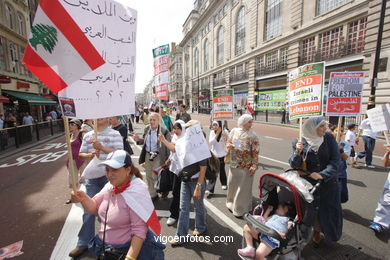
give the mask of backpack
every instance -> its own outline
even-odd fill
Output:
[[[212,152],[210,158],[208,158],[207,169],[205,178],[209,180],[212,180],[217,178],[218,174],[220,171],[220,163],[219,158],[217,158]]]

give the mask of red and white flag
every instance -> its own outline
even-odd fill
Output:
[[[52,92],[56,93],[80,79],[87,74],[105,63],[102,57],[61,3],[59,0],[41,0],[39,4],[31,31],[31,36],[28,42],[23,60],[24,65],[47,86]]]
[[[159,220],[149,193],[147,185],[139,178],[135,178],[131,180],[129,188],[128,188],[120,194],[124,197],[126,203],[149,227],[157,236],[161,236],[161,226]],[[108,182],[101,192],[112,191],[114,187]]]

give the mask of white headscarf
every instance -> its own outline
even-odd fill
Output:
[[[248,114],[245,114],[241,116],[240,117],[238,120],[238,124],[239,128],[241,128],[242,129],[245,124],[254,119],[253,118],[252,116]]]
[[[185,128],[185,122],[182,120],[178,120],[176,121],[175,121],[173,125],[177,124],[177,123],[181,125],[181,132],[180,136],[177,136],[175,133],[172,139],[172,141],[173,143],[179,139],[183,137],[184,137],[186,129]]]
[[[178,157],[176,153],[171,152],[169,158],[171,162],[169,168],[170,171],[176,174],[178,174],[181,170],[180,166],[178,164]],[[174,122],[174,125],[178,123],[181,125],[181,131],[182,129],[180,136],[174,135],[171,142],[174,143],[178,140],[185,136],[185,130],[186,132],[185,126],[185,122],[182,120],[178,120]]]
[[[310,146],[313,151],[317,152],[324,140],[324,138],[322,135],[321,137],[317,135],[317,128],[326,123],[322,117],[311,117],[304,122],[302,130],[302,134]]]

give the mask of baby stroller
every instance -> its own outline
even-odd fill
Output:
[[[269,205],[273,206],[275,211],[279,203],[289,201],[294,203],[296,212],[296,217],[292,219],[293,223],[289,228],[285,237],[283,238],[274,230],[256,220],[254,216],[250,214],[245,214],[244,218],[250,228],[280,241],[280,247],[273,250],[267,259],[295,260],[301,258],[300,254],[305,245],[311,240],[312,236],[314,223],[316,219],[318,208],[316,201],[316,191],[320,187],[320,182],[313,185],[298,174],[296,169],[290,169],[281,174],[266,173],[261,176],[259,185],[260,193],[260,203],[253,211],[253,215],[262,215]],[[254,245],[258,246],[261,242],[255,239]],[[243,237],[242,248],[247,246]],[[253,260],[250,258],[239,256],[245,260]],[[308,175],[305,171],[302,175]],[[298,171],[302,174],[302,169]]]

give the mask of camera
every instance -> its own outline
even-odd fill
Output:
[[[152,161],[157,157],[159,153],[157,152],[150,152],[150,154],[149,152],[150,156],[149,160]]]

